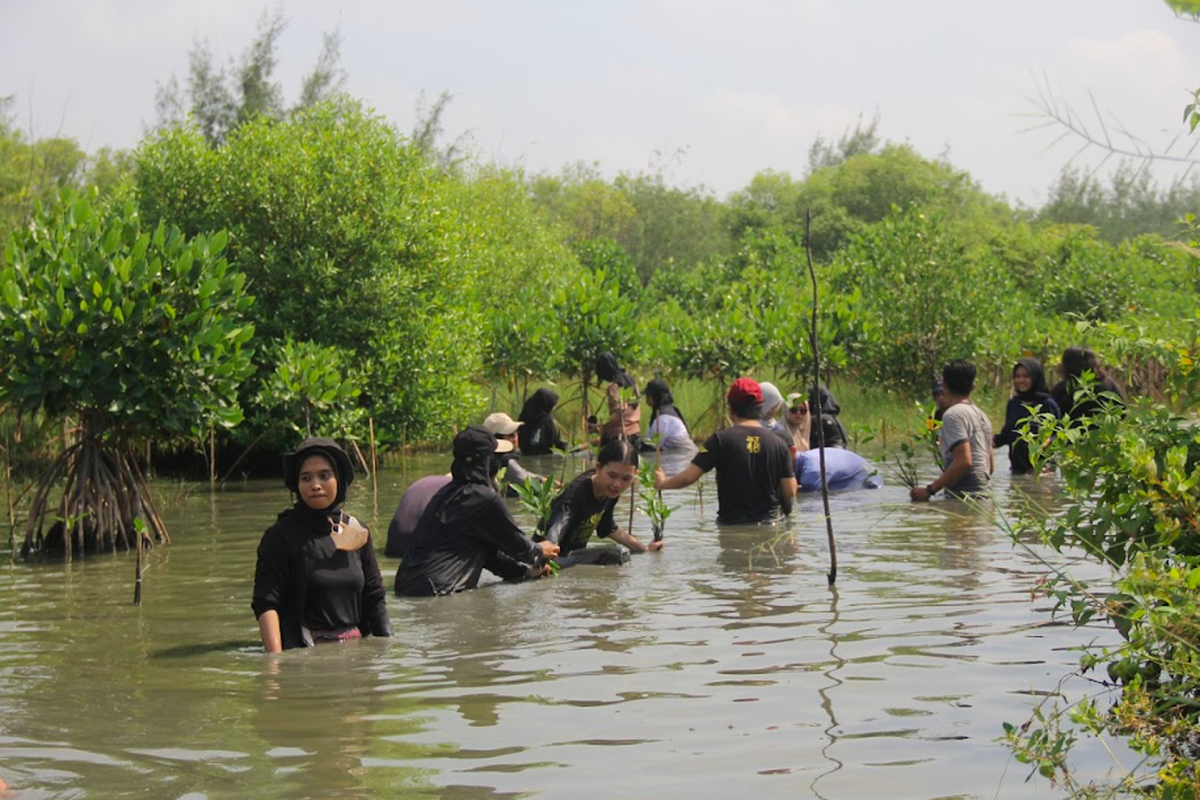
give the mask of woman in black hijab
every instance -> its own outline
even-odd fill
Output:
[[[810,447],[814,449],[822,444],[818,430],[818,425],[824,437],[823,443],[824,447],[848,448],[848,435],[838,416],[840,412],[840,406],[829,390],[824,386],[813,386],[809,396],[809,409],[812,416]],[[820,418],[816,418],[819,398]]]
[[[1021,438],[1020,428],[1024,420],[1039,413],[1051,413],[1056,417],[1061,416],[1061,410],[1049,392],[1041,363],[1035,357],[1020,358],[1013,367],[1012,376],[1014,394],[1007,404],[1005,421],[1001,431],[994,436],[994,447],[1008,446],[1011,472],[1016,475],[1032,473],[1033,469],[1029,454],[1028,443]],[[1030,430],[1036,432],[1038,428],[1035,421],[1030,421]]]
[[[284,482],[295,496],[293,507],[282,512],[263,536],[258,549],[252,605],[267,653],[327,641],[340,641],[368,635],[392,636],[386,605],[386,594],[368,530],[341,509],[355,472],[345,451],[330,438],[309,438],[294,452],[284,457]]]
[[[1125,395],[1117,382],[1102,369],[1096,353],[1089,348],[1074,346],[1065,349],[1062,357],[1061,368],[1063,379],[1052,388],[1051,394],[1064,415],[1074,420],[1080,420],[1093,416],[1099,412],[1104,404],[1113,403],[1123,407],[1125,403]],[[1085,371],[1090,371],[1096,380],[1092,387],[1095,397],[1081,398],[1077,403],[1075,395],[1082,385],[1082,376]]]
[[[435,494],[418,523],[411,548],[398,569],[395,582],[396,594],[404,596],[438,596],[475,588],[484,568],[508,581],[544,574],[546,560],[558,554],[558,546],[550,542],[534,543],[525,536],[494,486],[493,477],[498,469],[497,453],[510,451],[513,443],[496,437],[482,426],[472,426],[459,433],[454,440],[451,482]]]
[[[560,434],[552,413],[559,400],[558,394],[545,387],[536,390],[525,403],[519,416],[519,421],[524,424],[518,429],[518,442],[522,455],[545,455],[551,453],[553,449],[564,450],[569,449]]]
[[[638,387],[632,377],[618,366],[615,356],[610,352],[605,352],[596,357],[595,370],[597,377],[601,380],[607,382],[606,395],[610,418],[600,427],[600,446],[619,439],[626,439],[637,448],[640,443],[640,415]],[[622,398],[623,391],[629,398]]]

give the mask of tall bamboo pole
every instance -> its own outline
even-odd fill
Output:
[[[813,290],[812,307],[811,337],[814,365],[814,386],[813,397],[819,455],[820,476],[824,513],[830,557],[830,568],[827,576],[829,585],[834,586],[837,575],[837,556],[829,502],[826,474],[825,444],[822,417],[820,383],[820,365],[817,330],[818,312],[818,287],[811,247],[811,208],[806,208],[806,219],[804,247]]]

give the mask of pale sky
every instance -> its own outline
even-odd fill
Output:
[[[802,177],[815,136],[835,138],[858,117],[879,113],[884,138],[908,142],[927,158],[945,154],[989,190],[1035,206],[1080,143],[1068,140],[1050,147],[1058,132],[1020,132],[1034,123],[1030,100],[1045,79],[1099,134],[1089,90],[1104,114],[1163,150],[1181,130],[1182,108],[1200,82],[1200,24],[1176,18],[1161,0],[1014,0],[1005,3],[964,0],[575,0],[446,0],[411,2],[286,0],[282,5],[289,24],[280,41],[278,77],[290,102],[321,49],[321,33],[340,26],[348,90],[408,132],[419,93],[455,95],[444,120],[450,135],[469,131],[477,157],[551,173],[574,161],[597,162],[606,176],[668,163],[673,183],[706,186],[723,197],[768,167]],[[207,38],[221,61],[239,55],[255,33],[257,18],[274,3],[241,0],[0,0],[0,96],[15,94],[18,124],[38,136],[74,136],[85,149],[134,146],[154,116],[155,83],[186,76],[188,50],[197,38]],[[1101,156],[1084,154],[1081,163],[1095,165]]]

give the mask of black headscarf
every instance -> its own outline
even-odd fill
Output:
[[[559,395],[548,388],[543,387],[538,389],[526,400],[518,419],[528,427],[541,424],[546,418],[550,417],[559,400]]]
[[[818,394],[820,398],[820,410],[822,415],[827,415],[836,416],[840,414],[840,405],[828,389],[824,386],[814,386],[810,392],[809,401],[810,411],[815,412],[817,408],[817,398]]]
[[[1024,367],[1031,379],[1031,386],[1028,392],[1017,392],[1015,396],[1024,404],[1031,405],[1038,405],[1043,403],[1051,397],[1046,381],[1043,368],[1039,360],[1031,357],[1019,358],[1013,368],[1014,373],[1017,366]]]
[[[636,384],[630,375],[620,368],[614,354],[606,351],[597,356],[595,367],[596,374],[601,380],[611,383],[616,383],[620,386],[632,388],[637,392]]]
[[[354,480],[354,470],[348,454],[333,439],[321,437],[309,437],[294,451],[283,457],[284,483],[296,496],[293,508],[280,515],[281,520],[284,516],[295,514],[304,521],[327,527],[327,520],[336,517],[340,518],[341,507],[345,501],[348,487]],[[299,495],[299,474],[304,461],[311,455],[323,455],[333,467],[337,484],[337,491],[333,502],[326,509],[318,510],[310,508]]]
[[[838,416],[841,409],[836,399],[826,387],[817,385],[810,390],[809,405],[812,422],[811,443],[814,448],[823,442],[826,447],[846,448],[848,444],[848,435]],[[820,402],[820,414],[818,419],[816,402],[819,396]],[[820,434],[815,427],[820,424]]]
[[[681,413],[674,404],[673,397],[667,384],[661,378],[656,378],[647,383],[644,393],[649,401],[652,411],[649,422],[651,425],[659,415],[678,417],[686,425],[686,421]]]
[[[442,526],[465,526],[483,511],[497,495],[492,481],[500,463],[495,456],[497,439],[482,426],[473,426],[465,429],[455,436],[453,446],[454,460],[451,467],[451,482],[435,494],[425,515],[432,515],[432,520]]]

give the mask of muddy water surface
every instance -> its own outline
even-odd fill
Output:
[[[205,484],[158,483],[174,543],[150,554],[143,607],[131,607],[133,562],[123,555],[56,564],[4,564],[0,573],[0,773],[20,798],[525,797],[560,798],[836,798],[1053,797],[1054,792],[996,742],[1003,721],[1020,722],[1078,661],[1074,646],[1109,633],[1058,625],[1030,590],[1046,570],[1041,549],[1018,548],[979,511],[948,500],[912,506],[899,486],[833,496],[840,568],[835,591],[827,586],[828,555],[819,498],[804,497],[787,528],[717,528],[714,486],[668,494],[681,508],[668,522],[666,552],[637,556],[624,568],[579,567],[547,580],[518,585],[495,584],[451,598],[388,600],[397,637],[263,656],[249,604],[257,539],[289,500],[274,480],[232,485],[213,496]],[[365,480],[354,486],[348,509],[373,523],[380,541],[403,487],[422,475],[447,469],[447,457],[424,456],[381,474],[377,496]],[[1052,504],[1053,486],[1011,482],[1001,465],[994,506],[1007,510],[1027,491]],[[1107,755],[1084,750],[1078,766],[1092,776],[1109,769]],[[526,460],[532,468],[560,470],[561,461]],[[398,562],[380,557],[389,587]],[[649,539],[648,523],[639,513],[633,530]]]

